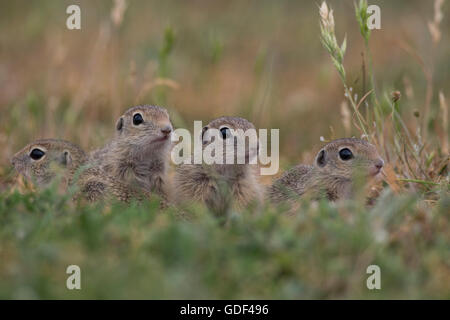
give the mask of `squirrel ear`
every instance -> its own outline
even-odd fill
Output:
[[[72,163],[72,159],[71,155],[69,151],[65,150],[60,157],[60,159],[59,160],[61,165],[66,166],[70,165]]]
[[[117,121],[116,126],[116,130],[121,131],[123,126],[123,119],[122,117]]]
[[[326,163],[326,155],[325,150],[322,149],[319,153],[316,158],[316,164],[320,167],[324,167]]]

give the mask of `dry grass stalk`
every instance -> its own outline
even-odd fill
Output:
[[[444,131],[443,137],[442,150],[443,153],[448,155],[449,153],[449,133],[450,135],[448,124],[448,105],[447,105],[445,97],[442,91],[439,92],[439,97],[440,107],[442,115],[442,123]]]
[[[111,11],[111,19],[113,22],[115,26],[119,27],[122,23],[124,15],[125,12],[127,8],[127,4],[126,0],[114,0],[114,6]]]
[[[441,38],[440,24],[443,18],[442,7],[444,0],[435,0],[434,3],[434,16],[433,20],[428,22],[428,27],[430,34],[431,34],[433,43],[435,46],[440,42]]]

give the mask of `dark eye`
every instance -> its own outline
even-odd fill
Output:
[[[225,140],[227,138],[231,135],[230,129],[226,127],[224,127],[220,129],[221,134],[222,138],[223,139]]]
[[[352,159],[353,157],[353,155],[350,149],[346,148],[345,148],[341,150],[340,149],[339,154],[340,158],[345,161],[348,160]]]
[[[36,148],[31,151],[30,156],[33,160],[38,160],[42,158],[45,154],[45,152],[39,149]]]
[[[133,124],[137,126],[138,125],[142,124],[144,120],[143,119],[142,115],[140,113],[136,113],[133,117]]]

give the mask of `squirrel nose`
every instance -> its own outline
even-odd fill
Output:
[[[161,132],[166,135],[169,135],[172,131],[172,127],[170,125],[166,125],[168,126],[163,126],[165,127],[161,128]]]
[[[382,159],[378,159],[375,164],[375,166],[377,169],[381,169],[384,165],[384,161]]]
[[[12,158],[10,161],[12,166],[14,166],[15,168],[16,158]]]

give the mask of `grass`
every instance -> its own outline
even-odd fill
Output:
[[[20,1],[0,4],[0,26],[4,30],[20,30],[0,35],[3,46],[0,82],[5,93],[0,96],[0,145],[3,151],[0,156],[0,299],[39,298],[43,299],[110,298],[250,299],[356,298],[371,299],[450,298],[450,205],[448,163],[448,69],[449,19],[439,19],[439,12],[449,9],[418,1],[381,3],[383,32],[364,29],[366,2],[332,2],[336,18],[319,14],[316,4],[280,3],[261,1],[257,5],[231,1],[227,4],[148,2],[113,8],[107,2],[82,2],[82,12],[87,12],[80,33],[62,32],[64,5],[49,2],[39,7]],[[189,127],[193,120],[207,120],[223,114],[244,115],[261,128],[280,128],[281,169],[302,161],[311,162],[320,143],[319,137],[363,136],[376,145],[387,164],[383,181],[377,186],[378,200],[368,207],[363,197],[339,203],[301,201],[297,214],[292,215],[268,204],[256,212],[234,212],[224,225],[202,207],[186,208],[190,221],[181,220],[175,208],[160,211],[158,202],[83,204],[59,192],[57,186],[36,191],[18,182],[7,159],[30,140],[40,137],[61,137],[78,143],[88,150],[101,145],[112,135],[115,118],[128,106],[140,103],[160,103],[167,106],[176,127]],[[81,266],[82,291],[66,289],[66,267],[73,264]],[[366,268],[373,263],[381,267],[381,290],[366,289]],[[414,12],[427,13],[431,32],[424,35],[425,24],[408,24],[416,20]],[[421,50],[421,42],[428,43],[434,50]],[[346,41],[336,41],[344,33]]]
[[[268,207],[256,215],[245,212],[235,213],[225,227],[202,210],[193,210],[194,217],[188,222],[178,219],[175,211],[158,212],[158,203],[95,205],[78,205],[50,189],[39,193],[1,195],[0,210],[1,276],[0,298],[74,299],[79,298],[112,299],[130,298],[177,299],[240,299],[369,298],[450,298],[450,285],[448,267],[449,255],[448,246],[449,240],[450,197],[444,196],[434,205],[428,206],[419,198],[410,195],[396,196],[389,192],[384,193],[377,205],[369,209],[354,202],[335,205],[324,201],[315,205],[303,203],[301,213],[293,217]],[[381,267],[382,290],[369,291],[366,287],[366,268],[373,263]],[[81,290],[67,290],[65,286],[67,265],[80,265],[82,275]]]

